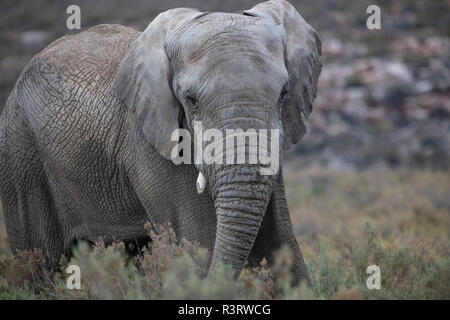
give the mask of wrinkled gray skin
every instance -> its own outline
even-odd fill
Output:
[[[55,41],[28,63],[13,89],[0,120],[0,192],[9,240],[13,252],[38,247],[46,253],[49,267],[55,266],[61,254],[69,252],[71,244],[78,239],[113,241],[139,239],[145,235],[143,227],[147,220],[154,225],[170,222],[178,237],[198,242],[212,252],[209,273],[213,272],[218,263],[231,264],[239,274],[246,260],[255,266],[265,256],[271,264],[272,253],[283,245],[290,247],[293,256],[295,280],[308,279],[307,271],[290,222],[281,170],[275,176],[261,176],[257,165],[174,165],[169,158],[173,143],[169,140],[173,129],[185,127],[192,132],[192,121],[202,121],[204,128],[282,129],[283,149],[287,149],[301,138],[306,130],[302,117],[310,115],[320,68],[320,42],[315,32],[287,1],[273,1],[260,4],[242,14],[204,13],[191,9],[174,9],[160,14],[143,33],[119,25],[101,25]],[[206,193],[198,195],[195,185],[200,169],[208,181]]]

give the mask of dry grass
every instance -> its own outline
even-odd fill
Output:
[[[215,279],[205,279],[206,252],[186,240],[178,241],[171,230],[163,227],[157,235],[152,233],[154,244],[140,256],[130,260],[125,253],[125,246],[120,243],[107,247],[98,242],[92,249],[83,243],[74,249],[74,256],[71,261],[61,260],[61,271],[70,263],[81,266],[82,290],[67,290],[65,281],[67,274],[60,272],[49,282],[33,281],[33,268],[39,260],[39,252],[27,253],[13,262],[7,244],[3,223],[0,228],[0,299],[176,299],[232,299],[312,298],[339,299],[450,299],[450,262],[449,255],[450,223],[450,176],[448,172],[440,172],[409,170],[369,170],[361,172],[342,172],[321,168],[304,169],[292,167],[285,174],[292,220],[313,280],[313,290],[304,287],[292,288],[286,275],[274,282],[271,272],[264,263],[257,269],[246,269],[238,281],[233,281],[231,270],[225,266],[220,267]],[[381,267],[381,290],[368,290],[365,285],[367,277],[366,268],[373,263]],[[290,261],[283,251],[279,257],[279,266],[289,267]],[[276,270],[278,274],[286,274],[285,270]]]
[[[384,169],[356,172],[342,172],[321,168],[311,168],[304,170],[297,168],[291,168],[286,175],[287,195],[294,227],[302,248],[305,259],[311,268],[315,278],[317,291],[328,298],[333,297],[338,289],[342,289],[350,285],[362,285],[365,298],[430,298],[435,297],[423,287],[436,270],[449,270],[450,228],[450,173],[441,171],[397,170],[393,171]],[[382,279],[382,291],[367,291],[364,287],[367,265],[376,264],[380,266]],[[437,296],[441,298],[450,298],[450,282],[448,278],[441,278],[444,287]]]

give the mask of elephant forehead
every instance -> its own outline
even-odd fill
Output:
[[[198,20],[194,20],[189,27],[183,29],[176,39],[176,46],[183,59],[187,59],[188,62],[194,62],[209,54],[225,54],[229,52],[238,54],[240,52],[251,52],[271,55],[280,57],[283,56],[284,50],[282,35],[279,29],[276,25],[268,23],[260,18],[236,14],[220,13],[211,13],[200,17]]]

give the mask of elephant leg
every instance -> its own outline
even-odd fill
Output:
[[[48,271],[52,272],[57,266],[61,255],[63,251],[63,236],[57,218],[56,211],[49,187],[47,181],[46,176],[40,166],[36,163],[22,163],[23,166],[20,174],[16,171],[12,171],[10,177],[0,185],[0,195],[7,232],[8,238],[12,252],[17,257],[21,251],[29,251],[35,249],[41,250],[44,256],[44,260],[39,265],[39,271]]]
[[[293,264],[292,267],[293,283],[297,284],[301,281],[306,281],[310,286],[311,283],[305,263],[298,243],[295,236],[287,205],[283,179],[280,172],[273,194],[263,221],[256,240],[248,259],[250,266],[257,266],[263,258],[267,259],[269,267],[274,265],[274,254],[284,246],[290,249],[291,256]]]

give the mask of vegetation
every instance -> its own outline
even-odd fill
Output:
[[[345,172],[321,168],[302,169],[290,167],[285,175],[292,220],[312,279],[313,287],[291,287],[289,279],[289,257],[283,249],[279,254],[275,267],[271,271],[263,260],[259,268],[246,268],[239,279],[234,282],[231,270],[225,266],[220,267],[213,279],[205,278],[207,252],[186,240],[178,241],[169,227],[161,227],[157,235],[150,230],[153,241],[151,247],[143,250],[140,256],[130,259],[122,242],[107,246],[100,242],[91,247],[82,242],[74,249],[72,260],[62,259],[60,271],[52,279],[36,280],[36,270],[42,257],[38,251],[24,253],[16,260],[12,259],[6,240],[4,224],[0,225],[0,299],[257,299],[450,299],[450,258],[449,254],[450,224],[450,177],[448,172],[435,171],[372,169],[360,172]],[[75,264],[81,267],[81,290],[70,290],[66,288],[67,275],[65,271],[68,264]],[[368,290],[366,267],[373,264],[378,265],[381,271],[381,290]],[[280,278],[274,279],[273,273],[280,274]]]

